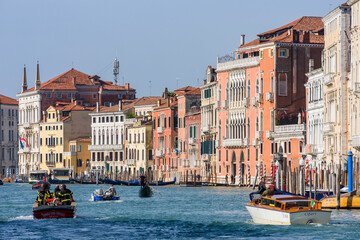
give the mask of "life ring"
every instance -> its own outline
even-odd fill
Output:
[[[55,206],[59,205],[60,201],[60,199],[58,198],[54,198],[54,200],[52,202],[54,206]]]

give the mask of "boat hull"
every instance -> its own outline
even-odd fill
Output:
[[[119,196],[115,196],[112,198],[107,198],[105,197],[104,199],[104,196],[97,195],[93,193],[91,195],[91,200],[94,201],[115,201],[120,200],[120,197]]]
[[[54,219],[69,218],[73,218],[75,217],[76,209],[76,205],[78,205],[74,202],[70,205],[65,205],[55,206],[43,205],[39,206],[36,204],[34,204],[33,211],[33,215],[35,219]]]
[[[140,187],[139,193],[139,197],[151,197],[153,196],[153,192],[150,187],[142,187],[141,189]]]
[[[278,210],[268,209],[261,207],[254,206],[250,205],[245,205],[252,218],[255,223],[261,224],[282,225],[306,224],[314,223],[323,224],[328,224],[330,220],[331,211],[321,210],[299,211],[295,212],[287,212]]]

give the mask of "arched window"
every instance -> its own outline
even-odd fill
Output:
[[[259,79],[257,79],[256,82],[256,94],[260,93],[259,92]]]
[[[259,130],[259,120],[257,116],[256,121],[256,132],[260,131]]]
[[[247,88],[247,97],[250,98],[250,92],[251,88],[250,83],[250,79],[248,79]]]
[[[261,111],[260,120],[260,131],[263,131],[263,114]]]
[[[250,120],[248,117],[247,124],[247,138],[250,138]]]

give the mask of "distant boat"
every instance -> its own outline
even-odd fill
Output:
[[[40,189],[42,185],[44,182],[43,181],[39,181],[37,182],[32,185],[32,186],[33,191],[35,189]],[[46,183],[50,186],[49,187],[51,186],[49,182]]]
[[[3,182],[0,178],[0,185],[3,185]]]
[[[74,178],[74,182],[80,184],[96,184],[96,182],[94,181],[83,181],[75,179]]]
[[[70,218],[74,218],[76,211],[77,202],[72,202],[71,205],[53,205],[55,204],[47,205],[40,205],[37,202],[33,204],[33,215],[35,219],[51,219]]]
[[[91,200],[94,201],[113,201],[120,200],[120,198],[116,193],[116,195],[112,197],[109,195],[100,192],[98,188],[97,190],[96,190],[92,193],[91,194]]]
[[[331,212],[332,211],[322,210],[320,202],[309,198],[282,192],[273,192],[274,195],[260,196],[260,198],[254,198],[250,193],[250,202],[246,206],[247,209],[255,223],[262,224],[283,225],[304,224],[315,223],[324,224],[328,224],[330,220]]]
[[[139,193],[139,197],[151,197],[153,196],[153,192],[151,188],[149,187],[151,186],[146,185],[142,187],[140,187]]]
[[[173,181],[165,182],[161,181],[149,183],[150,186],[159,186],[170,185],[175,184],[176,181],[175,180]]]
[[[356,190],[358,191],[353,191],[348,193],[342,194],[340,196],[340,208],[343,209],[360,209],[360,190]],[[333,196],[326,197],[320,200],[323,208],[332,208],[332,209],[336,208],[336,195],[331,195]]]

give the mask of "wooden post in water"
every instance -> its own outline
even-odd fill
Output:
[[[340,180],[341,168],[339,163],[337,166],[336,183],[336,209],[340,209]]]
[[[286,191],[290,192],[289,191],[290,186],[289,179],[289,171],[287,168],[286,173],[286,178],[285,185]]]
[[[292,173],[292,193],[296,193],[296,172],[294,168],[294,171]]]
[[[194,170],[193,181],[193,185],[196,186],[196,170]]]
[[[187,185],[188,181],[188,170],[186,170],[186,171],[185,175],[186,173],[185,178],[185,185]]]

